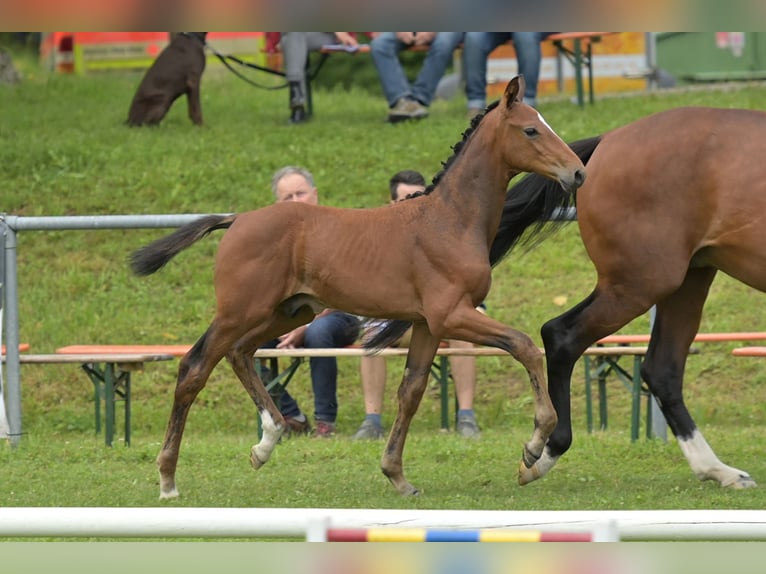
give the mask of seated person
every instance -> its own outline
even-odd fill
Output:
[[[293,348],[300,347],[309,348],[344,347],[353,343],[358,337],[361,323],[358,317],[334,309],[325,309],[310,323],[297,328],[264,346],[270,348]],[[337,395],[337,361],[335,357],[313,357],[309,360],[315,405],[314,416],[316,424],[315,436],[330,437],[335,433],[338,406]],[[272,190],[277,202],[294,201],[318,204],[318,191],[314,183],[312,174],[304,169],[292,166],[287,166],[277,171],[272,179]],[[280,410],[286,422],[286,436],[292,433],[311,434],[311,425],[293,397],[285,390],[279,401]]]
[[[286,80],[288,81],[291,113],[289,122],[295,124],[303,123],[307,120],[306,109],[306,66],[310,51],[319,50],[322,46],[332,44],[341,44],[355,47],[358,43],[354,34],[347,32],[283,32],[281,36],[280,45],[283,54]]]
[[[363,389],[366,417],[353,438],[354,440],[383,438],[384,434],[381,417],[386,379],[386,358],[379,356],[363,356],[360,365],[360,375]],[[476,373],[475,356],[455,356],[449,358],[454,381],[458,405],[457,430],[463,437],[478,438],[481,434],[472,408],[476,385]],[[423,191],[426,187],[424,178],[419,172],[407,170],[395,174],[390,181],[391,203],[397,202],[416,192]],[[473,344],[462,341],[448,341],[451,347],[471,347]],[[400,343],[406,345],[409,338],[409,331]],[[374,329],[375,324],[371,323],[368,329]]]
[[[372,58],[377,70],[383,91],[389,107],[388,121],[393,123],[407,120],[425,118],[428,114],[428,108],[435,94],[438,84],[452,60],[453,53],[464,37],[462,32],[382,32],[376,34],[370,45]],[[400,51],[415,46],[429,46],[426,57],[414,83],[410,84],[399,58]]]
[[[537,92],[542,56],[541,42],[553,32],[465,32],[462,57],[464,71],[468,113],[470,118],[483,111],[486,105],[486,91],[487,59],[494,49],[510,40],[512,41],[516,55],[519,73],[525,77],[525,93],[523,97],[524,102],[534,107],[537,105]]]

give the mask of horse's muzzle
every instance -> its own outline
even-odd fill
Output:
[[[582,186],[586,178],[586,171],[583,169],[578,169],[573,172],[572,177],[564,178],[560,179],[560,183],[562,187],[567,193],[571,193],[575,192],[578,188]]]

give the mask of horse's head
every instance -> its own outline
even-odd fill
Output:
[[[586,172],[581,161],[568,146],[553,130],[538,111],[522,101],[525,85],[524,76],[516,76],[510,80],[505,90],[503,97],[495,111],[500,136],[498,140],[506,161],[514,172],[534,172],[559,182],[565,191],[573,192],[584,183]]]

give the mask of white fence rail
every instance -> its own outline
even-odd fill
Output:
[[[620,540],[766,540],[766,510],[656,510],[616,511],[481,511],[362,509],[254,508],[196,508],[14,507],[0,508],[0,537],[203,538],[311,538],[310,532],[318,525],[329,528],[366,528],[519,529],[552,532],[592,532],[607,523],[614,524]]]

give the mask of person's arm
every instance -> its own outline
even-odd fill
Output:
[[[346,46],[357,46],[358,42],[356,38],[351,33],[347,32],[334,32],[339,43],[340,43]]]
[[[303,346],[306,331],[308,324],[296,328],[289,332],[279,337],[279,342],[276,347],[278,349],[295,349]],[[335,311],[332,309],[326,309],[316,315],[314,319],[327,315]]]
[[[436,36],[436,32],[414,32],[414,45],[418,46],[427,45],[431,44]]]

